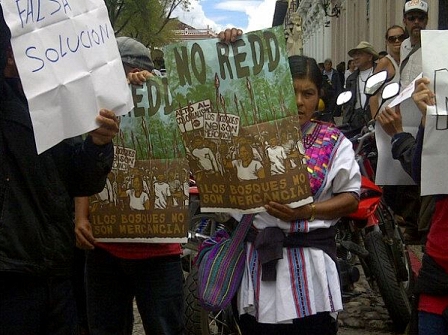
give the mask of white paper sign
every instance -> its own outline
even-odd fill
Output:
[[[17,0],[15,1],[1,1],[5,19],[12,33],[12,45],[16,64],[18,68],[24,91],[28,100],[35,136],[37,151],[41,153],[64,139],[85,133],[98,128],[95,119],[100,109],[105,108],[113,111],[118,115],[124,115],[133,108],[132,98],[126,80],[113,29],[103,0],[54,0],[50,1],[34,0]]]
[[[448,119],[447,114],[448,92],[448,59],[446,56],[448,52],[448,31],[435,31],[425,30],[421,32],[422,36],[422,45],[423,75],[431,80],[430,87],[436,95],[436,105],[427,108],[427,112],[422,157],[422,164],[421,185],[422,195],[443,194],[448,194],[448,184],[445,177],[448,158]]]
[[[398,160],[393,159],[391,148],[391,138],[384,130],[377,120],[376,122],[375,127],[375,138],[377,146],[378,156],[375,179],[375,183],[378,185],[415,185],[415,183],[411,177],[405,172]]]
[[[399,104],[403,101],[407,99],[411,98],[412,94],[414,91],[415,85],[415,81],[420,78],[422,78],[422,73],[420,73],[407,87],[403,89],[399,95],[392,100],[388,106],[390,108],[394,107]]]

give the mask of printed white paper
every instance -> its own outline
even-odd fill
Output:
[[[390,108],[394,107],[399,104],[403,101],[407,99],[411,98],[411,96],[414,91],[415,81],[422,77],[422,73],[420,73],[407,87],[403,89],[399,95],[394,99],[392,100],[388,106]]]
[[[427,108],[426,121],[422,157],[421,191],[423,195],[444,194],[448,194],[448,184],[446,181],[446,165],[448,161],[448,121],[447,111],[448,91],[448,60],[446,57],[448,50],[448,31],[437,31],[425,30],[421,32],[422,34],[422,44],[423,76],[430,78],[430,87],[434,92],[436,96],[436,105]]]
[[[124,115],[133,108],[132,99],[126,80],[113,29],[110,23],[104,1],[98,0],[76,1],[72,0],[54,1],[1,1],[5,19],[12,33],[12,44],[15,60],[28,102],[35,135],[37,152],[41,153],[65,139],[91,131],[98,127],[95,119],[100,109],[105,108],[113,111],[118,115]]]

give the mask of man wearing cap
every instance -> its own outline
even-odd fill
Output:
[[[180,243],[100,243],[95,241],[89,220],[89,207],[88,198],[76,198],[75,230],[78,247],[88,250],[86,257],[86,278],[87,314],[90,332],[95,335],[118,334],[132,334],[133,320],[133,302],[135,298],[146,334],[183,335],[183,274],[180,257],[181,253]],[[150,75],[154,68],[148,49],[141,43],[129,37],[118,37],[117,42],[126,75],[136,75],[141,82]]]
[[[369,103],[369,100],[364,93],[365,83],[374,70],[375,62],[379,56],[371,44],[365,41],[361,41],[357,46],[349,51],[348,55],[353,58],[353,62],[357,69],[347,78],[346,84],[346,88],[352,92],[352,98],[343,109],[343,124],[348,124],[351,129],[358,129],[365,125],[371,118]]]
[[[403,89],[422,71],[421,40],[421,30],[425,30],[428,22],[428,5],[425,1],[419,0],[412,0],[405,3],[403,11],[403,22],[409,37],[402,42],[400,52],[400,56],[401,62],[400,67],[401,83]]]
[[[405,89],[422,71],[421,30],[425,30],[428,22],[428,5],[425,1],[419,0],[412,0],[406,2],[403,9],[403,22],[409,37],[402,42],[400,52],[400,84],[401,90]],[[404,236],[406,243],[421,243],[421,239],[429,228],[432,209],[434,205],[432,197],[420,197],[420,191],[418,186],[414,185],[408,185],[396,190],[397,194],[390,194],[390,198],[401,204],[402,210],[399,214],[402,215],[406,225]],[[421,113],[412,99],[407,99],[399,104],[402,126],[402,131],[392,135],[392,142],[393,148],[405,138],[409,136],[415,137],[421,120]],[[395,152],[396,157],[400,157],[401,153]],[[396,113],[396,110],[390,110],[390,113]]]

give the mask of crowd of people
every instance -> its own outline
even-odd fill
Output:
[[[345,88],[351,90],[354,97],[343,109],[343,122],[353,129],[360,128],[373,119],[375,123],[375,135],[378,152],[378,162],[375,182],[382,186],[386,202],[393,210],[398,221],[405,227],[404,236],[406,243],[423,245],[424,255],[414,294],[417,298],[413,307],[418,318],[412,318],[408,332],[412,334],[448,334],[448,295],[447,286],[448,272],[446,252],[447,239],[446,228],[446,195],[420,196],[420,172],[426,113],[427,108],[435,103],[435,95],[428,87],[430,83],[428,77],[415,81],[415,90],[411,99],[404,100],[396,108],[387,108],[388,102],[381,99],[381,91],[373,96],[364,96],[365,81],[370,75],[387,70],[387,83],[398,83],[403,91],[422,71],[421,31],[427,28],[429,7],[425,1],[418,0],[406,2],[403,9],[403,25],[393,25],[386,30],[385,38],[388,48],[386,53],[377,53],[371,44],[362,40],[358,46],[348,52],[356,68],[346,77]],[[439,181],[444,184],[444,178],[440,176]]]
[[[288,58],[299,118],[297,129],[301,128],[303,152],[308,170],[313,202],[295,209],[273,201],[264,205],[266,211],[255,215],[252,226],[256,232],[246,243],[246,267],[236,300],[237,318],[242,334],[338,334],[337,313],[343,309],[341,290],[336,259],[335,225],[339,218],[355,211],[358,205],[361,185],[361,176],[351,143],[336,125],[314,119],[321,99],[325,102],[324,114],[331,115],[327,122],[340,115],[351,130],[359,129],[374,119],[379,160],[376,183],[383,187],[386,201],[405,226],[406,242],[426,245],[425,253],[415,292],[418,317],[411,322],[411,331],[423,335],[448,334],[448,269],[446,224],[448,204],[446,195],[420,197],[421,158],[427,107],[434,105],[435,94],[428,88],[429,78],[418,79],[412,97],[395,108],[388,107],[379,94],[368,96],[364,91],[367,79],[373,74],[386,70],[388,82],[398,82],[403,90],[422,71],[421,34],[428,21],[428,4],[422,0],[405,2],[403,10],[403,25],[393,25],[384,32],[388,51],[378,52],[367,40],[348,51],[349,62],[342,61],[334,68],[330,57],[320,64],[310,57],[295,55]],[[11,35],[0,7],[0,332],[13,335],[32,334],[132,334],[134,298],[147,334],[184,334],[184,308],[181,245],[174,243],[98,243],[94,237],[89,219],[89,197],[104,190],[113,160],[113,139],[119,131],[119,120],[113,111],[101,109],[96,119],[99,127],[85,136],[67,139],[42,154],[37,155],[26,97],[21,85],[10,42]],[[117,42],[127,79],[137,85],[153,74],[154,67],[147,48],[133,38],[119,37]],[[238,148],[239,158],[232,161],[240,181],[247,177],[240,172],[250,166],[252,179],[265,178],[265,169],[254,160],[254,150],[248,142]],[[148,210],[149,199],[142,177],[133,178],[133,189],[127,193],[134,210]],[[225,43],[234,43],[244,32],[234,28],[220,32],[219,37]],[[74,278],[75,244],[86,251]],[[342,107],[336,105],[336,98],[344,90],[352,91],[352,99]],[[286,246],[275,242],[272,236],[293,237],[294,243]],[[264,244],[273,255],[274,263],[267,262],[258,247]],[[400,172],[390,176],[382,170],[392,167]],[[191,153],[201,159],[200,147]]]

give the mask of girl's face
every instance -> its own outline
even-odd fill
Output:
[[[298,109],[299,121],[300,125],[302,125],[311,119],[312,116],[316,110],[319,100],[319,94],[318,89],[314,83],[307,78],[305,79],[293,79],[293,84],[295,93],[297,109]]]
[[[400,48],[403,40],[404,40],[404,36],[405,32],[400,28],[396,27],[398,28],[392,28],[388,31],[387,36],[388,34],[388,38],[397,37],[393,38],[391,42],[387,41],[388,47],[394,52],[400,52]],[[398,38],[398,37],[402,37],[400,38]]]

